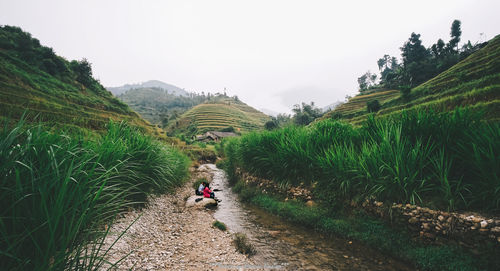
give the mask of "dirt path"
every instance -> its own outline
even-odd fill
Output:
[[[251,265],[251,261],[245,256],[237,252],[232,244],[232,235],[213,227],[212,224],[215,220],[211,212],[205,209],[185,208],[185,199],[193,194],[192,183],[200,177],[211,178],[209,171],[202,167],[198,170],[192,170],[192,179],[174,193],[159,196],[151,199],[147,207],[141,210],[131,211],[113,225],[111,229],[112,234],[106,238],[106,244],[111,244],[121,232],[140,216],[127,232],[114,246],[108,254],[110,262],[115,262],[130,253],[120,264],[116,270],[221,270],[236,269],[231,267]]]

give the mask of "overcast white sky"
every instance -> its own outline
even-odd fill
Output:
[[[500,0],[402,1],[354,1],[228,0],[173,1],[159,0],[90,0],[85,1],[67,0],[0,0],[0,24],[19,26],[69,60],[86,58],[92,63],[94,75],[106,86],[116,86],[156,79],[196,92],[206,91],[217,92],[226,87],[229,95],[238,95],[242,100],[255,107],[287,112],[296,103],[313,101],[322,107],[357,92],[357,78],[368,70],[377,71],[376,61],[386,53],[400,57],[399,49],[412,32],[420,33],[425,46],[429,46],[439,38],[448,41],[451,23],[455,18],[462,21],[462,41],[470,40],[474,42],[480,39],[481,32],[488,40],[500,33]]]

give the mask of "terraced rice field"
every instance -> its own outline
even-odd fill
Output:
[[[368,113],[367,110],[367,102],[374,100],[378,100],[380,103],[382,105],[387,102],[399,97],[401,93],[397,90],[389,90],[385,91],[379,92],[356,96],[352,98],[346,103],[342,104],[335,109],[334,112],[342,114],[342,118],[351,118],[355,116],[360,114],[364,114]]]
[[[206,103],[196,106],[181,116],[181,117],[173,127],[168,127],[171,129],[180,130],[189,134],[194,131],[186,131],[191,127],[196,127],[195,133],[201,133],[213,130],[220,130],[232,126],[236,131],[244,133],[250,131],[263,129],[265,122],[269,120],[270,117],[243,103],[232,100],[224,100],[211,103]]]
[[[382,107],[376,116],[386,116],[398,114],[404,109],[419,110],[451,111],[458,107],[468,106],[483,112],[486,119],[495,120],[500,120],[500,35],[489,41],[489,44],[449,69],[426,82],[412,89],[408,97],[404,100],[397,90],[383,91],[365,95],[360,95],[353,98],[346,103],[339,106],[332,112],[322,118],[329,118],[336,113],[340,113],[342,118],[354,124],[364,121],[368,113],[366,109],[366,102],[376,99],[380,102]]]

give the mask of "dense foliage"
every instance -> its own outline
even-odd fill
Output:
[[[21,121],[16,127],[10,128],[6,124],[0,132],[0,225],[0,270],[63,270],[96,269],[104,263],[103,257],[108,250],[100,242],[108,232],[107,224],[111,223],[117,213],[138,204],[144,203],[148,194],[162,192],[182,183],[187,174],[188,159],[177,150],[167,147],[123,123],[108,123],[106,134],[89,139],[78,135],[52,133],[40,126],[27,126]]]
[[[92,77],[92,73],[91,64],[85,59],[78,61],[73,60],[69,62],[55,54],[52,48],[41,45],[39,40],[32,37],[30,33],[24,32],[20,27],[10,26],[0,26],[0,49],[5,50],[8,54],[21,60],[32,66],[36,67],[45,72],[60,79],[64,79],[71,78],[77,81],[86,87],[96,90],[102,90],[102,86]]]
[[[17,27],[7,26],[0,26],[0,118],[7,117],[14,119],[20,119],[27,110],[31,113],[25,116],[26,121],[40,121],[45,123],[49,126],[64,127],[71,126],[88,130],[104,130],[110,119],[117,121],[125,120],[131,125],[138,127],[151,134],[157,132],[126,105],[117,99],[100,84],[92,75],[91,64],[85,59],[78,61],[68,61],[61,57],[56,55],[51,48],[41,45],[39,41]]]
[[[283,114],[279,114],[275,117],[271,117],[271,120],[267,121],[264,126],[267,130],[271,130],[284,127],[291,124],[302,126],[308,125],[318,118],[324,115],[324,111],[320,108],[316,107],[314,101],[309,104],[303,102],[300,104],[295,104],[292,109],[293,115]]]
[[[399,115],[403,109],[419,110],[450,111],[457,107],[469,107],[476,111],[485,111],[484,119],[499,120],[500,112],[500,35],[488,41],[486,46],[435,77],[413,88],[404,86],[397,90],[372,89],[354,97],[331,112],[324,115],[321,119],[344,119],[356,125],[366,121],[368,114],[367,103],[376,100],[381,104],[376,116]]]
[[[385,55],[377,61],[380,72],[380,85],[377,87],[405,89],[416,86],[428,80],[449,68],[486,45],[486,43],[477,43],[474,45],[469,41],[459,48],[459,44],[461,37],[461,22],[458,20],[454,20],[451,27],[449,43],[446,43],[441,39],[428,48],[422,45],[421,34],[411,33],[410,37],[403,45],[400,49],[402,58],[400,63],[397,58],[389,55]],[[358,78],[359,89],[362,92],[377,86],[376,80],[378,75],[368,72]]]
[[[474,209],[500,211],[500,124],[496,122],[483,122],[480,115],[468,109],[458,109],[451,113],[438,113],[422,111],[412,111],[404,112],[398,117],[379,119],[371,118],[362,127],[355,127],[339,121],[325,121],[317,122],[308,127],[296,127],[292,126],[277,130],[259,133],[253,133],[228,141],[224,147],[228,160],[229,168],[240,167],[254,175],[270,179],[283,184],[290,183],[295,185],[302,183],[315,187],[317,195],[330,204],[338,204],[348,200],[360,200],[372,195],[382,201],[417,203],[436,207],[452,209]]]
[[[132,109],[140,114],[144,118],[153,124],[157,124],[163,127],[167,127],[170,122],[174,121],[182,114],[191,108],[195,106],[211,99],[210,95],[190,93],[188,96],[180,95],[173,93],[161,88],[140,88],[136,89],[132,89],[118,96],[118,99],[129,105]]]

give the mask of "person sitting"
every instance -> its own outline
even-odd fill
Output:
[[[203,192],[206,185],[206,182],[201,182],[198,188],[195,192],[196,195],[201,195],[199,196],[203,195]]]
[[[203,191],[204,198],[215,198],[215,194],[211,191],[208,183],[206,183],[206,185]]]

